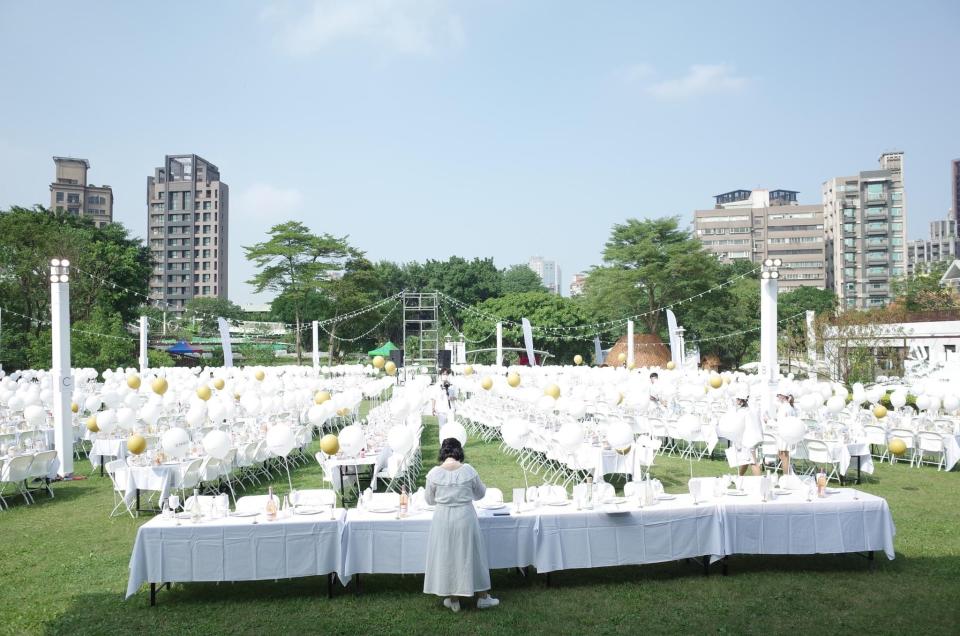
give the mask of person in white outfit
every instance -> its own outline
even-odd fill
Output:
[[[778,422],[787,417],[793,417],[798,415],[798,411],[794,405],[794,399],[792,394],[784,392],[777,395],[777,410],[776,415]],[[792,474],[792,468],[790,460],[791,445],[778,436],[777,439],[781,469],[784,475]]]
[[[739,463],[738,470],[740,476],[745,475],[749,465],[754,475],[762,475],[761,467],[757,459],[756,448],[763,442],[763,434],[759,410],[749,405],[749,394],[745,391],[736,397],[736,412],[742,416],[744,422],[743,431],[739,441],[733,446]]]
[[[440,465],[431,469],[426,478],[425,500],[427,504],[436,506],[427,543],[427,557],[424,581],[424,593],[444,597],[443,605],[455,612],[460,611],[460,598],[478,595],[477,608],[484,609],[498,606],[499,600],[488,594],[491,587],[487,554],[473,502],[482,499],[487,490],[475,469],[464,461],[462,444],[453,437],[442,441],[439,456]]]
[[[432,403],[432,415],[438,418],[438,426],[441,428],[447,423],[453,419],[453,412],[450,394],[451,386],[449,380],[449,369],[442,369],[433,388]]]

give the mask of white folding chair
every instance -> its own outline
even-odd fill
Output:
[[[888,435],[888,439],[892,441],[894,439],[901,439],[904,443],[906,447],[905,455],[909,453],[909,462],[912,466],[916,458],[916,448],[914,432],[910,429],[898,428],[890,428]],[[893,464],[897,463],[898,457],[890,453],[890,462]]]
[[[863,426],[866,442],[870,445],[872,452],[874,448],[880,448],[880,454],[873,453],[873,457],[882,462],[888,458],[889,454],[888,449],[887,432],[884,427],[874,424],[865,424]]]
[[[821,440],[807,439],[805,441],[807,460],[816,465],[823,466],[825,465],[830,467],[830,471],[827,476],[828,481],[835,478],[838,482],[843,483],[843,479],[839,472],[839,459],[834,459],[827,444]]]
[[[105,466],[105,470],[111,481],[114,497],[115,504],[110,514],[111,517],[115,516],[122,505],[133,519],[138,515],[126,500],[126,489],[119,482],[116,474],[118,470],[127,470],[126,460],[120,459],[109,461]]]
[[[28,490],[26,487],[26,480],[29,474],[31,465],[34,460],[34,455],[22,455],[8,459],[2,468],[2,474],[0,474],[0,496],[1,498],[7,484],[11,484],[15,486],[20,494],[24,497],[24,501],[29,505],[32,501]]]
[[[336,506],[336,494],[334,490],[330,489],[306,489],[297,491],[297,506]]]
[[[917,447],[915,451],[916,465],[919,468],[921,464],[936,465],[939,472],[945,467],[945,452],[943,436],[941,433],[930,431],[919,431],[917,434]],[[925,459],[929,455],[933,456],[937,461]]]
[[[27,480],[41,480],[43,488],[47,490],[50,497],[53,498],[54,494],[50,486],[50,481],[49,477],[52,465],[57,459],[57,451],[53,450],[40,452],[36,454],[30,468]]]

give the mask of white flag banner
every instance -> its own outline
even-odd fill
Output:
[[[601,341],[597,335],[594,340],[595,358],[595,365],[599,365],[603,363],[602,356],[602,348]]]
[[[224,366],[229,368],[233,366],[233,361],[231,343],[229,330],[230,326],[227,320],[221,317],[218,317],[218,324],[221,337],[224,360]]]
[[[681,357],[679,335],[678,337],[677,330],[678,326],[675,314],[669,308],[666,312],[667,318],[670,343],[671,359],[673,361],[677,368],[680,368],[680,363]]]
[[[532,328],[528,318],[522,318],[522,328],[525,346],[527,354],[529,366],[536,366],[536,360],[533,343]]]

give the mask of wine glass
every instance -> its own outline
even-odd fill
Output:
[[[169,505],[170,509],[174,512],[179,508],[180,503],[179,496],[174,494],[169,496]]]
[[[299,502],[299,493],[296,489],[292,489],[289,494],[289,502],[295,512]]]

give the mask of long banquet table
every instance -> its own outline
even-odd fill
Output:
[[[843,489],[808,502],[806,492],[794,491],[764,503],[755,492],[742,497],[722,496],[695,504],[688,494],[640,508],[633,499],[588,510],[577,510],[574,504],[542,507],[517,513],[510,504],[497,513],[480,508],[478,514],[491,569],[534,566],[540,574],[569,569],[648,564],[698,557],[710,562],[737,554],[831,554],[882,551],[893,560],[895,527],[885,499],[850,489]],[[262,580],[336,574],[345,585],[356,575],[377,573],[416,574],[425,570],[427,541],[432,512],[415,512],[404,518],[357,509],[337,510],[334,520],[327,515],[287,517],[273,522],[235,517],[202,521],[198,524],[156,517],[140,527],[131,558],[127,597],[134,595],[143,583],[151,583],[151,593],[158,584],[174,582]]]

